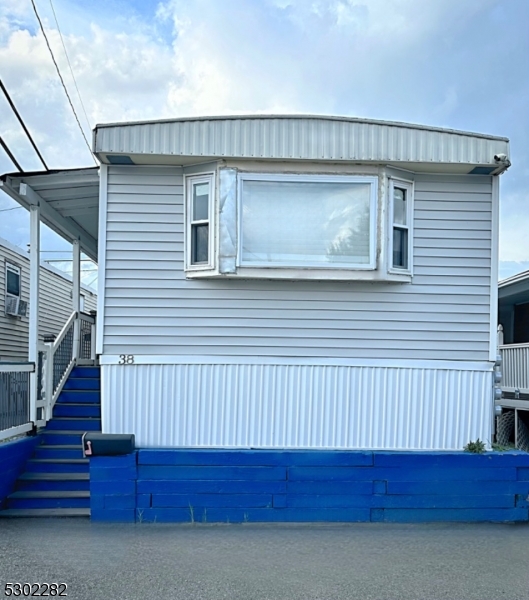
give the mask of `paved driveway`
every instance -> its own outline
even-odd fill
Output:
[[[65,582],[70,600],[208,599],[251,600],[311,600],[315,599],[374,600],[529,600],[529,525],[459,524],[409,525],[369,524],[331,525],[165,525],[159,524],[107,525],[72,519],[40,520],[0,520],[0,600],[7,582]]]

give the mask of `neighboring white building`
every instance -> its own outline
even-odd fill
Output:
[[[28,357],[29,331],[29,307],[30,297],[29,290],[30,262],[28,253],[0,237],[0,361],[26,361]],[[40,273],[39,336],[41,340],[48,335],[57,335],[72,313],[72,280],[69,275],[42,261]],[[82,286],[81,297],[81,310],[86,312],[97,309],[97,294],[87,286]]]
[[[460,449],[472,439],[491,440],[494,408],[493,373],[496,354],[499,176],[510,164],[508,139],[399,123],[333,117],[261,115],[98,125],[94,135],[94,152],[101,162],[97,195],[98,170],[3,176],[4,189],[26,207],[39,205],[41,218],[66,238],[78,239],[82,250],[99,260],[97,343],[102,372],[103,431],[134,433],[140,447],[182,447],[404,449]]]

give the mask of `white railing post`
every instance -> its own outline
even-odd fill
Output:
[[[90,358],[95,361],[96,357],[96,323],[94,322],[91,326],[91,354]]]
[[[35,369],[30,376],[30,396],[29,419],[35,424],[37,420],[37,399],[38,389],[37,372],[39,337],[39,286],[40,264],[40,209],[38,205],[31,204],[30,207],[30,287],[29,320],[29,338],[28,357],[29,361],[35,365]]]
[[[52,411],[53,383],[53,365],[54,345],[52,341],[46,344],[48,348],[46,356],[45,384],[46,414],[46,418],[48,421],[51,417]]]
[[[503,346],[504,344],[504,336],[503,327],[500,323],[497,328],[497,343],[498,347]]]
[[[80,354],[80,321],[79,321],[80,305],[80,245],[78,240],[74,240],[72,243],[73,258],[72,265],[72,281],[73,285],[72,290],[72,307],[76,315],[74,323],[73,348],[73,353],[72,358],[78,358]]]

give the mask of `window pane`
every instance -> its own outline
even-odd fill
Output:
[[[20,296],[20,278],[19,274],[14,272],[7,268],[7,294],[16,296]]]
[[[193,214],[192,219],[193,221],[204,220],[208,220],[209,187],[209,183],[193,184],[193,205],[192,212]]]
[[[192,225],[191,232],[191,264],[207,263],[209,258],[208,253],[209,224],[202,224],[200,225]]]
[[[341,266],[370,264],[370,209],[371,183],[293,182],[243,181],[242,200],[242,259],[244,263],[310,266]]]
[[[407,269],[408,267],[408,231],[403,229],[394,228],[393,233],[393,267]]]
[[[394,214],[394,223],[397,224],[406,225],[407,223],[406,191],[406,190],[395,187],[393,192]]]

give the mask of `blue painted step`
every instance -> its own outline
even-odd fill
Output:
[[[89,473],[89,463],[88,459],[30,459],[27,463],[25,473]]]
[[[13,495],[8,498],[7,505],[7,509],[32,509],[55,508],[90,508],[90,501],[89,492],[87,492],[87,497],[81,498],[72,498],[68,497],[62,498],[49,498],[38,496],[31,498],[19,498]]]
[[[101,431],[100,388],[100,369],[96,367],[83,367],[74,368],[54,408],[53,417],[39,434],[42,442],[35,449],[34,456],[26,463],[26,470],[17,480],[14,491],[6,500],[6,509],[0,512],[0,517],[31,517],[90,516],[90,494],[89,461],[83,457],[81,438],[85,431]]]
[[[100,382],[99,378],[74,378],[70,377],[65,383],[63,389],[66,390],[100,390]]]
[[[82,446],[78,445],[68,445],[41,445],[36,447],[34,458],[41,459],[79,459],[84,458],[83,453]]]
[[[101,431],[101,419],[95,418],[69,418],[61,417],[59,418],[54,418],[49,421],[46,427],[47,431],[58,430],[66,430],[71,431],[78,430],[83,432],[86,431]]]
[[[83,366],[79,366],[74,368],[70,374],[69,378],[100,378],[100,367]]]
[[[48,429],[43,431],[41,435],[42,439],[42,445],[81,445],[82,437],[84,431],[60,430],[52,430]]]
[[[101,415],[100,404],[66,403],[62,404],[55,404],[53,411],[53,418],[58,417],[93,417],[100,418]]]
[[[40,477],[47,474],[37,473],[32,473],[30,478],[21,476],[17,482],[16,486],[16,490],[21,491],[82,491],[89,491],[90,487],[89,476],[86,474],[74,474],[77,475],[84,475],[85,479],[65,479],[63,474],[54,474],[61,476],[55,479]]]
[[[100,404],[100,391],[84,390],[68,390],[61,392],[57,401],[58,404],[67,403],[91,403]]]

